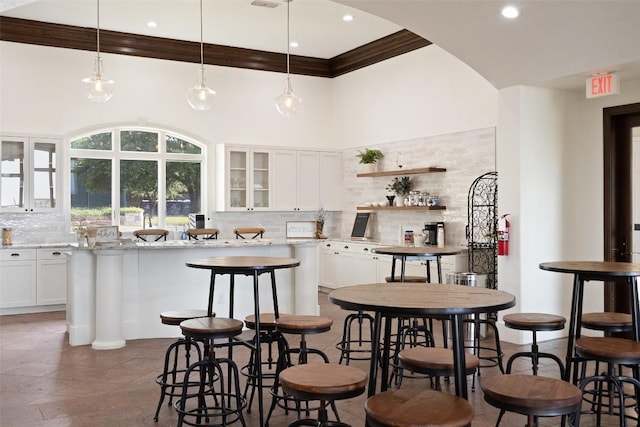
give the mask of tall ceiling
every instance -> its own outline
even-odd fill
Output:
[[[586,77],[599,72],[618,71],[622,80],[640,77],[640,0],[512,0],[522,10],[519,18],[509,21],[500,16],[500,9],[507,1],[496,0],[295,0],[290,3],[290,38],[301,45],[291,49],[291,54],[328,59],[405,28],[429,40],[465,62],[498,88],[521,84],[573,89],[583,87]],[[281,53],[286,51],[286,3],[282,0],[261,1],[275,7],[252,5],[252,0],[204,0],[204,42]],[[200,41],[199,0],[100,0],[100,25],[103,29],[190,41]],[[0,15],[5,16],[85,27],[96,27],[96,2],[87,0],[0,0]],[[346,13],[354,16],[353,22],[345,22],[341,19]],[[151,19],[159,25],[153,29],[146,25]]]

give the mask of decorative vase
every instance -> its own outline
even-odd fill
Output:
[[[398,207],[403,207],[405,205],[404,202],[404,197],[400,196],[399,196],[395,198],[395,206]]]
[[[316,225],[316,238],[321,239],[326,239],[327,237],[327,236],[323,234],[323,230],[324,222],[318,222],[317,220]]]
[[[376,172],[377,168],[377,163],[362,163],[361,166],[361,173],[372,173]]]
[[[388,206],[394,206],[394,203],[395,195],[387,195],[386,197],[388,201]]]

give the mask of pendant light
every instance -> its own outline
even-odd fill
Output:
[[[97,35],[97,56],[94,62],[94,73],[93,75],[82,80],[83,87],[89,100],[97,102],[106,102],[112,97],[115,83],[113,80],[105,77],[102,73],[102,60],[100,56],[100,0],[97,0],[97,25],[96,29]]]
[[[209,110],[216,92],[206,86],[206,83],[203,54],[203,11],[202,0],[200,0],[200,68],[198,72],[198,83],[193,87],[188,90],[187,97],[190,106],[196,110]]]
[[[294,94],[291,86],[290,67],[290,22],[289,5],[292,0],[284,0],[287,4],[287,60],[286,64],[287,72],[286,83],[285,88],[282,94],[275,98],[276,102],[276,108],[280,114],[286,117],[290,117],[296,113],[300,106],[302,99],[298,97]]]

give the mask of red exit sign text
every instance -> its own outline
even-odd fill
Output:
[[[586,80],[586,98],[593,98],[607,95],[618,94],[619,92],[619,82],[617,74],[610,74],[594,76]]]

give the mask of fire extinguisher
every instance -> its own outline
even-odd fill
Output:
[[[510,223],[506,217],[510,214],[505,214],[498,219],[497,226],[498,253],[499,256],[507,256],[509,253],[509,235]]]

